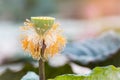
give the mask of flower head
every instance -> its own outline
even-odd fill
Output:
[[[59,53],[59,50],[60,52],[62,48],[63,50],[64,45],[65,47],[66,39],[62,36],[61,32],[62,34],[62,30],[60,29],[58,24],[54,22],[55,18],[49,17],[31,17],[31,20],[29,20],[27,19],[22,28],[22,29],[24,32],[23,36],[24,34],[24,36],[22,40],[22,45],[23,49],[31,54],[33,58],[38,60],[41,59],[46,59],[49,57],[47,56],[52,56],[58,53]]]
[[[49,17],[31,17],[31,20],[33,24],[34,22],[34,27],[37,33],[40,34],[44,34],[46,32],[51,28],[54,23],[55,18]]]

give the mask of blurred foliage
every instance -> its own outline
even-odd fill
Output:
[[[56,1],[54,0],[0,0],[0,17],[4,19],[6,19],[4,18],[17,21],[19,20],[23,20],[29,17],[34,16],[41,16],[39,15],[45,16],[49,16],[57,11],[56,10],[57,7],[55,7],[56,5]]]
[[[38,74],[38,68],[34,68],[32,64],[28,63],[26,63],[24,67],[21,71],[17,72],[9,71],[11,70],[6,70],[6,72],[0,76],[0,80],[20,80],[28,71],[32,71]],[[54,68],[50,66],[46,63],[45,66],[46,73],[45,71],[46,74],[46,78],[53,78],[59,75],[66,74],[72,74],[73,73],[70,66],[67,64],[61,67]]]
[[[104,66],[111,65],[111,64],[115,66],[120,67],[120,50],[118,51],[114,54],[110,56],[108,56],[110,57],[102,61],[97,61],[93,63],[93,62],[88,63],[90,64],[84,65],[82,66],[86,66],[92,68],[93,68],[97,66]],[[82,64],[81,63],[81,65],[82,65]]]
[[[66,47],[64,52],[62,53],[65,55],[72,61],[74,61],[80,64],[81,65],[90,66],[88,67],[92,68],[98,65],[99,64],[100,65],[108,65],[113,64],[117,66],[120,66],[118,63],[120,63],[120,60],[118,60],[120,56],[120,53],[117,53],[117,52],[120,48],[120,40],[119,36],[118,36],[115,34],[107,33],[109,34],[105,34],[97,38],[85,40],[81,42],[79,41],[80,42],[76,42],[68,43],[67,47]],[[101,64],[98,63],[103,63]],[[117,63],[116,61],[117,59]]]
[[[79,75],[70,74],[72,75],[69,74],[67,75],[57,76],[57,77],[53,79],[48,79],[51,80],[120,80],[120,76],[119,78],[120,74],[120,68],[117,68],[113,66],[110,66],[106,67],[97,67],[94,69],[93,70],[91,74],[89,75],[82,75],[81,76]]]
[[[36,73],[29,71],[31,72],[29,72],[24,76],[23,76],[21,80],[39,80],[39,75],[36,74]]]

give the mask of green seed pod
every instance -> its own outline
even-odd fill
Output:
[[[35,29],[38,34],[40,34],[44,35],[44,33],[48,31],[52,26],[54,24],[55,18],[51,17],[31,17],[31,20],[34,25]]]

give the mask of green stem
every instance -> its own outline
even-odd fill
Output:
[[[39,60],[39,79],[41,80],[45,80],[45,69],[43,68],[45,68],[43,59],[42,58],[44,58],[44,54],[46,46],[45,43],[44,39],[43,42],[41,50],[41,57],[43,57]]]
[[[45,80],[45,74],[44,63],[42,59],[40,59],[39,62],[39,80]]]

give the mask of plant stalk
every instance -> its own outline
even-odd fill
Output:
[[[44,63],[42,59],[40,59],[39,62],[39,80],[45,80],[45,74]]]
[[[44,62],[42,58],[44,58],[44,54],[46,46],[45,43],[44,39],[43,41],[43,44],[41,50],[41,57],[42,57],[39,61],[39,80],[45,80],[45,66]]]

